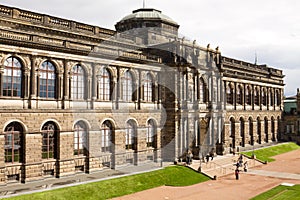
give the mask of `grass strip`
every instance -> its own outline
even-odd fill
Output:
[[[300,185],[291,186],[284,186],[280,185],[270,190],[255,197],[250,200],[254,200],[275,200],[290,200],[288,199],[296,200],[300,200]]]
[[[255,155],[258,160],[270,162],[275,161],[275,159],[270,157],[288,152],[295,150],[300,149],[300,145],[299,147],[297,144],[290,142],[291,143],[286,143],[274,146],[264,148],[256,150],[254,152]],[[253,152],[251,151],[247,151],[249,152],[242,152],[242,154],[244,154],[248,156],[252,156]]]
[[[171,166],[160,170],[124,177],[102,181],[70,187],[37,193],[9,198],[9,199],[14,200],[67,200],[71,199],[74,200],[79,199],[81,200],[108,199],[125,195],[161,186],[165,185],[172,186],[186,186],[191,185],[209,180],[209,178],[186,167],[182,166]]]

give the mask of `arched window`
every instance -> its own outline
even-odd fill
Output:
[[[230,118],[230,122],[229,129],[230,137],[232,138],[232,142],[231,147],[234,148],[235,148],[235,119],[234,118]]]
[[[227,102],[229,104],[233,104],[233,98],[234,96],[233,91],[233,87],[230,85],[228,85],[226,90]]]
[[[131,120],[127,122],[126,127],[126,132],[125,141],[126,149],[135,149],[135,145],[136,133],[136,126],[134,122],[134,121]]]
[[[112,139],[113,127],[111,123],[112,122],[106,121],[102,124],[101,129],[101,148],[102,152],[111,152],[112,150]]]
[[[85,123],[81,121],[79,122],[77,122],[74,127],[74,155],[86,155],[87,151],[87,128]]]
[[[255,105],[259,105],[259,96],[260,92],[259,94],[259,89],[256,87],[254,91],[254,103]]]
[[[247,86],[246,89],[245,93],[246,97],[246,104],[251,105],[252,101],[251,103],[251,90],[250,86]]]
[[[5,60],[4,64],[3,83],[3,96],[12,97],[21,97],[21,93],[22,75],[22,66],[20,62],[17,58],[13,57],[9,57],[9,58]]]
[[[155,143],[156,129],[155,124],[153,120],[149,120],[147,124],[147,147],[155,147]]]
[[[243,146],[244,148],[245,144],[245,122],[243,118],[240,118],[240,136],[242,140],[241,142],[241,146]]]
[[[276,141],[276,137],[275,134],[276,136],[275,129],[275,120],[273,116],[271,118],[271,127],[272,141]]]
[[[274,97],[272,89],[270,89],[269,96],[269,102],[270,106],[273,106],[274,104]]]
[[[258,142],[260,145],[262,141],[261,140],[261,121],[259,117],[257,119],[257,132],[258,138]]]
[[[279,89],[278,91],[277,89],[275,95],[276,93],[275,101],[276,99],[276,105],[279,106],[281,105],[281,97]]]
[[[151,73],[147,73],[147,74],[144,81],[144,100],[147,102],[152,102],[153,100],[153,80],[151,75],[149,74]]]
[[[254,141],[253,128],[253,120],[250,116],[249,121],[249,132],[251,145],[254,145]]]
[[[206,102],[206,90],[205,83],[203,79],[204,78],[200,78],[199,83],[199,101],[202,103]]]
[[[239,85],[237,88],[236,95],[237,100],[237,104],[238,104],[242,105],[243,103],[243,90],[242,86]]]
[[[264,126],[265,138],[265,142],[268,142],[269,138],[268,139],[268,134],[269,130],[267,129],[269,129],[268,124],[268,119],[266,116],[264,119]]]
[[[42,158],[45,159],[57,158],[56,151],[57,137],[56,135],[57,129],[55,124],[48,122],[50,123],[46,123],[42,128]]]
[[[23,130],[22,126],[18,123],[16,122],[12,122],[6,127],[4,132],[5,136],[5,141],[4,148],[5,152],[4,156],[6,164],[7,163],[21,163],[23,160],[23,137],[22,139]]]
[[[111,100],[111,90],[112,86],[111,75],[108,69],[107,68],[103,68],[101,71],[101,73],[98,79],[98,85],[99,91],[98,95],[100,100],[107,101]]]
[[[126,71],[123,78],[123,100],[128,102],[133,100],[133,79],[132,74],[128,71]]]
[[[71,92],[71,98],[74,99],[80,100],[84,99],[85,83],[85,74],[83,69],[81,65],[77,64],[72,69],[72,75]]]
[[[40,69],[39,76],[40,74],[39,81],[39,96],[43,98],[55,98],[56,84],[56,74],[54,65],[50,62],[49,61],[45,61],[40,67]]]
[[[262,91],[262,95],[261,93],[262,97],[262,103],[265,107],[267,104],[267,95],[265,87]]]

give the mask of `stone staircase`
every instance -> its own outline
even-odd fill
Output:
[[[236,164],[240,155],[238,153],[236,156],[232,155],[218,156],[211,160],[211,157],[209,162],[205,162],[198,160],[193,160],[192,164],[187,167],[189,167],[206,175],[212,178],[212,179],[216,179],[218,177],[224,176],[229,174],[233,174],[236,168],[235,164]],[[251,159],[245,156],[243,156],[243,162],[247,161],[248,165],[248,168],[252,168],[260,165],[264,164],[254,159]],[[243,170],[243,167],[240,167],[240,170]]]

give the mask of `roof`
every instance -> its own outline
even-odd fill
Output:
[[[141,19],[146,20],[144,19],[149,19],[154,20],[152,19],[157,19],[168,22],[173,24],[178,25],[174,20],[167,16],[161,13],[163,12],[160,11],[155,9],[149,8],[141,8],[143,9],[138,9],[133,11],[132,14],[130,14],[124,17],[121,21],[123,21],[135,19]]]

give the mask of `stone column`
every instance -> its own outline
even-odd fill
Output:
[[[74,133],[72,132],[62,132],[57,134],[59,134],[59,140],[58,145],[59,143],[58,152],[57,169],[56,176],[59,177],[65,176],[68,175],[73,175],[75,172],[75,163],[73,158],[74,158]]]
[[[40,133],[27,133],[29,134],[25,134],[26,139],[25,140],[25,146],[26,148],[24,156],[25,156],[24,172],[25,176],[24,177],[23,176],[21,181],[24,182],[39,180],[43,178],[43,174],[42,155],[42,134]]]
[[[92,64],[92,76],[91,85],[92,83],[91,90],[92,90],[91,97],[91,108],[94,109],[94,104],[97,98],[97,71],[96,67],[98,67],[94,64]]]
[[[272,142],[272,138],[271,125],[271,120],[272,119],[268,120],[268,141],[266,142]]]
[[[119,130],[115,130],[115,167],[121,165],[125,164],[126,163],[126,159],[125,142],[125,129],[120,130],[119,128]]]
[[[5,162],[4,156],[5,152],[4,147],[5,142],[5,138],[4,134],[1,134],[0,137],[0,154],[3,156],[0,156],[0,186],[6,184],[6,176],[5,171],[6,173]]]
[[[99,131],[89,131],[89,145],[88,149],[89,153],[88,164],[88,172],[90,173],[93,171],[97,171],[101,169],[102,168],[101,151],[101,137]]]
[[[144,127],[140,128],[139,127],[137,134],[137,150],[136,148],[137,159],[136,161],[137,165],[142,162],[147,160],[147,140],[146,142],[147,136],[147,129]]]
[[[37,76],[36,71],[38,68],[37,64],[37,60],[35,56],[31,56],[30,61],[31,59],[31,63],[30,80],[30,95],[29,93],[30,99],[29,104],[29,108],[34,109],[36,108],[36,104],[37,88],[37,82],[36,84]]]
[[[161,141],[161,129],[159,128],[157,128],[156,137],[155,136],[156,141],[156,145],[154,151],[155,151],[154,154],[154,161],[156,162],[160,162],[162,161],[161,148],[162,148]]]
[[[62,104],[63,109],[68,109],[70,107],[68,102],[69,100],[69,77],[68,64],[68,60],[64,60],[64,66],[63,83],[63,106]]]

